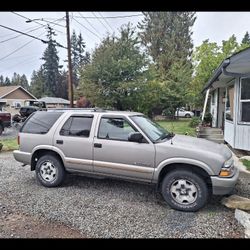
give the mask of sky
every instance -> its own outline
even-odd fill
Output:
[[[7,29],[0,26],[0,75],[12,77],[14,72],[21,74],[25,74],[29,81],[33,70],[38,70],[43,61],[41,59],[43,53],[46,48],[46,44],[44,44],[40,41],[33,38],[22,35]],[[86,49],[91,53],[93,50],[108,33],[113,34],[117,34],[121,26],[130,22],[135,25],[142,20],[143,16],[141,12],[69,12],[71,33],[74,29],[78,35],[81,32],[86,44]],[[195,47],[201,45],[202,41],[208,39],[212,42],[216,42],[220,45],[222,40],[226,40],[234,33],[239,43],[247,30],[250,34],[250,12],[196,12],[197,20],[192,28],[193,34],[192,38]],[[65,21],[65,12],[0,12],[0,25],[15,29],[46,40],[46,33],[45,26],[47,22],[56,30],[57,35],[56,40],[65,47],[67,47]],[[66,68],[67,50],[63,48],[58,48],[60,61]],[[27,23],[27,19],[35,20],[31,22]]]

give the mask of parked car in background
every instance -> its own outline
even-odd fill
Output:
[[[13,152],[15,160],[31,166],[31,171],[35,171],[38,182],[47,187],[53,187],[61,185],[67,173],[82,174],[86,175],[108,177],[155,184],[166,202],[174,209],[185,211],[196,211],[206,204],[211,194],[224,195],[232,191],[237,181],[240,171],[235,167],[231,151],[224,145],[197,138],[181,135],[175,135],[167,131],[156,123],[140,113],[92,109],[86,110],[76,109],[68,110],[38,111],[30,115],[20,130],[18,137],[20,148]]]
[[[1,135],[6,127],[10,127],[11,125],[11,114],[7,112],[4,111],[0,111],[0,135]]]
[[[190,118],[194,116],[194,113],[192,111],[188,111],[183,108],[177,108],[176,112],[175,113],[175,117],[181,117]]]

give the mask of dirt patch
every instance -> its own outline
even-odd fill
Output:
[[[25,213],[11,211],[4,205],[0,205],[0,238],[87,238],[76,230],[72,229],[67,226],[54,222],[52,223],[44,219],[24,214]]]

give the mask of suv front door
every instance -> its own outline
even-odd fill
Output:
[[[154,144],[148,141],[144,138],[141,143],[128,141],[128,135],[132,132],[138,132],[136,128],[128,121],[126,117],[120,116],[111,116],[103,115],[100,119],[97,135],[94,139],[94,171],[99,173],[124,177],[135,179],[139,179],[151,181],[154,169],[155,151]]]

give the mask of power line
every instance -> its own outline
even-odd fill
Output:
[[[74,20],[83,27],[91,33],[97,37],[101,40],[101,38],[96,34],[89,29],[81,23],[79,21],[78,23],[78,19],[77,21],[73,16],[73,20]]]
[[[110,25],[101,13],[100,11],[99,14],[101,17],[102,15],[102,17],[105,22],[110,28],[114,33],[115,31]]]
[[[46,41],[37,37],[34,37],[36,36],[30,35],[28,34],[14,29],[3,25],[0,25],[0,27],[4,27],[2,28],[8,29],[15,32],[20,33],[20,34],[28,36],[41,41],[44,43],[48,43],[48,41]]]
[[[98,19],[98,20],[105,28],[109,33],[109,30],[105,24],[100,20],[102,19]],[[93,11],[92,14],[96,17],[97,17]]]
[[[25,19],[29,21],[31,21],[38,24],[44,27],[47,27],[47,25],[43,24],[40,23],[36,21],[37,20],[32,21],[33,20],[20,14],[13,11],[12,13]],[[61,32],[62,34],[62,31],[55,29],[54,30],[58,31],[56,32]]]
[[[20,34],[20,35],[15,36],[8,39],[7,39],[0,41],[0,43],[3,43],[14,39],[19,37],[23,35],[24,34]],[[36,30],[40,29],[43,27],[40,27],[33,29],[27,32],[28,33],[29,33]]]
[[[145,16],[142,14],[137,14],[133,15],[121,16],[112,16],[98,17],[97,16],[95,17],[91,16],[93,17],[87,16],[86,17],[74,16],[77,18],[82,18],[95,19],[99,19],[103,18],[107,19],[111,18],[109,19],[122,18],[126,18],[140,16]]]
[[[92,22],[90,22],[86,19],[85,19],[87,22],[96,32],[97,33],[100,35],[101,35],[97,29],[90,23]],[[80,12],[78,12],[83,18],[84,18]]]
[[[63,19],[65,18],[62,18],[58,19],[54,22],[50,21],[47,21],[43,18],[39,19],[31,19],[26,21],[26,23],[34,22],[36,20],[44,21],[45,22],[54,24],[61,27],[65,28],[66,27],[60,24],[56,23],[56,21]]]

